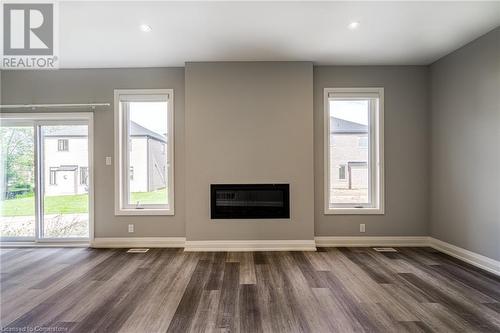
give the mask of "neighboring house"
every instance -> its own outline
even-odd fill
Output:
[[[67,195],[87,193],[88,189],[88,138],[86,126],[55,126],[46,128],[44,134],[44,148],[45,186],[44,190],[46,196],[59,195]]]
[[[44,154],[45,176],[45,195],[65,195],[82,194],[88,192],[88,180],[89,174],[87,156],[88,149],[87,144],[88,137],[86,127],[71,126],[69,127],[54,127],[49,133],[45,133],[44,140],[45,149]],[[130,132],[131,140],[130,163],[130,192],[148,192],[166,187],[167,181],[165,177],[167,140],[165,136],[158,134],[143,127],[132,121]]]
[[[368,182],[367,162],[368,158],[368,129],[367,125],[349,121],[338,118],[330,117],[330,153],[331,159],[330,168],[331,180],[330,187],[337,189],[366,189]]]
[[[131,143],[130,160],[130,192],[150,192],[167,187],[167,179],[165,179],[166,171],[167,137],[159,134],[141,126],[135,122],[131,122],[131,126],[130,131],[132,139]]]

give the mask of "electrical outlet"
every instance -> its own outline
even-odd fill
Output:
[[[129,233],[133,233],[134,231],[134,224],[129,224],[128,227],[128,231]]]
[[[363,233],[365,232],[365,224],[360,224],[360,232]]]
[[[109,166],[112,165],[112,160],[111,156],[106,156],[105,160],[105,164]]]

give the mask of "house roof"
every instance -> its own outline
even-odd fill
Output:
[[[131,136],[147,136],[158,141],[162,142],[167,143],[167,138],[164,136],[148,129],[132,121],[131,122]]]
[[[86,136],[88,135],[86,126],[56,126],[52,127],[44,128],[44,136],[49,137],[75,137]]]
[[[362,133],[367,133],[368,131],[368,126],[363,124],[345,120],[340,118],[330,117],[330,127],[331,133],[343,133],[347,134]]]
[[[44,134],[49,137],[76,137],[87,136],[87,129],[83,126],[63,126],[61,127],[54,127],[50,128],[50,132]],[[151,138],[165,143],[167,142],[167,138],[162,135],[152,131],[140,125],[135,122],[131,121],[131,136],[138,137],[146,136]]]

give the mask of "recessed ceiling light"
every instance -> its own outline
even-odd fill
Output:
[[[143,32],[151,32],[152,30],[151,26],[150,26],[146,24],[141,24],[140,26],[140,30]]]
[[[355,21],[351,22],[350,22],[348,26],[349,29],[354,30],[358,28],[360,24],[359,22]]]

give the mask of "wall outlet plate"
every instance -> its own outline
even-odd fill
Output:
[[[365,224],[360,224],[360,232],[363,233],[364,233],[366,229]]]
[[[128,227],[128,231],[129,233],[133,233],[134,231],[134,224],[129,224]]]

